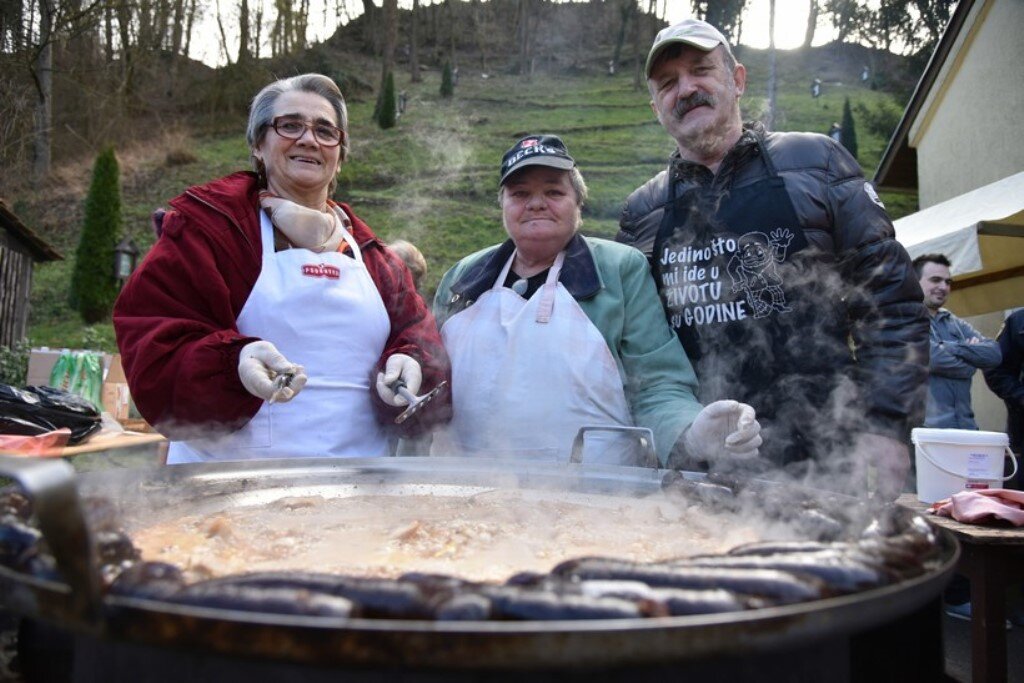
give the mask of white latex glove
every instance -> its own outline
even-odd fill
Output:
[[[325,212],[308,208],[291,201],[263,192],[260,196],[260,205],[269,211],[272,223],[297,247],[308,249],[318,253],[336,251],[343,239],[339,224],[339,219],[332,209]]]
[[[709,461],[712,467],[723,462],[732,462],[755,458],[762,441],[760,434],[760,425],[756,419],[755,411],[752,407],[734,400],[721,400],[709,404],[698,414],[684,436],[684,446],[691,456]]]
[[[907,475],[910,469],[910,457],[908,445],[902,441],[886,436],[870,433],[863,433],[855,440],[853,452],[854,462],[869,465],[867,486],[874,494],[876,498],[886,502],[894,501],[902,492]]]
[[[303,367],[290,362],[281,354],[273,344],[267,341],[259,341],[246,344],[240,352],[238,370],[240,379],[244,387],[253,395],[271,402],[287,402],[301,391],[307,380],[307,376]],[[287,375],[292,375],[291,380],[284,384]]]
[[[418,394],[422,381],[422,371],[419,363],[410,356],[402,354],[394,354],[387,359],[384,373],[378,373],[376,384],[377,391],[382,400],[389,405],[399,407],[408,405],[408,401],[389,386],[399,379],[404,381],[408,390],[413,394]]]

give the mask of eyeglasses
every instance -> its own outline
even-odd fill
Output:
[[[300,139],[307,129],[311,129],[317,142],[325,147],[334,147],[340,145],[344,138],[344,132],[339,128],[326,122],[309,122],[293,117],[280,116],[272,119],[271,126],[277,134],[287,139],[294,140]]]

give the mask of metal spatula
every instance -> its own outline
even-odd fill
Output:
[[[400,424],[417,413],[427,404],[440,394],[447,385],[446,380],[439,383],[434,389],[427,393],[418,397],[406,388],[406,383],[400,379],[389,385],[390,388],[404,398],[409,402],[409,407],[395,418],[395,424]]]

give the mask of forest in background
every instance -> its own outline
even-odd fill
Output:
[[[638,66],[655,33],[663,26],[667,0],[590,0],[558,3],[545,0],[412,0],[408,8],[399,9],[395,0],[325,0],[324,15],[310,18],[310,1],[212,0],[0,0],[0,165],[5,169],[0,194],[9,194],[15,179],[46,180],[55,163],[94,153],[110,144],[122,145],[177,125],[199,132],[216,132],[233,116],[244,112],[251,94],[272,77],[307,71],[330,72],[350,98],[377,92],[391,70],[402,69],[417,83],[424,68],[440,68],[445,63],[529,79],[535,72],[562,73],[602,72],[609,61],[634,73],[635,87],[641,88]],[[810,47],[819,22],[835,28],[838,42],[872,47],[871,54],[898,54],[925,61],[956,4],[951,0],[810,0],[804,47]],[[690,0],[693,14],[717,25],[735,43],[743,42],[743,13],[749,0]],[[198,41],[212,38],[195,34],[203,16],[206,26],[215,26],[224,66],[213,69],[191,58]],[[313,19],[339,26],[331,38],[316,45],[307,44],[307,28]],[[876,74],[883,66],[870,64]]]
[[[420,246],[430,266],[424,293],[429,297],[440,276],[458,258],[504,238],[494,197],[497,159],[519,135],[541,131],[563,134],[591,187],[591,198],[584,210],[585,233],[612,237],[623,199],[634,188],[662,168],[673,146],[652,115],[638,71],[655,32],[662,27],[663,2],[612,0],[565,3],[519,0],[416,2],[414,8],[397,10],[392,0],[380,8],[365,0],[373,9],[346,23],[323,43],[279,45],[264,56],[251,34],[248,47],[226,45],[232,62],[216,69],[185,57],[188,31],[163,35],[156,48],[120,51],[115,12],[85,32],[70,32],[53,41],[48,170],[42,174],[34,151],[39,144],[31,49],[11,53],[11,25],[3,22],[2,87],[16,96],[0,97],[1,197],[6,197],[16,214],[65,256],[65,260],[36,266],[27,344],[116,350],[110,321],[86,326],[68,301],[91,167],[98,151],[112,145],[120,162],[124,234],[145,252],[154,240],[148,215],[189,186],[248,166],[243,130],[248,103],[257,90],[275,78],[311,71],[327,73],[341,85],[350,106],[351,160],[343,166],[336,198],[349,203],[385,239],[407,238]],[[870,176],[929,55],[925,45],[904,55],[873,45],[837,41],[826,46],[776,51],[737,47],[737,56],[749,69],[749,88],[741,102],[744,118],[771,121],[775,129],[825,132],[849,102],[858,125],[859,161]],[[388,73],[408,106],[394,127],[383,131],[377,124],[378,95]],[[915,196],[883,196],[895,218],[915,210]],[[445,63],[460,69],[453,98],[439,95]],[[155,0],[125,16],[152,19],[154,7],[175,8],[171,0]],[[812,99],[808,88],[815,77],[823,83],[823,95]],[[136,26],[128,34],[135,41],[140,32],[155,40],[158,32]],[[737,35],[751,28],[719,19]],[[166,41],[185,41],[178,50],[167,49]],[[929,33],[922,29],[911,32],[920,40]]]

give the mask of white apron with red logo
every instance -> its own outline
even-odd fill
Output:
[[[287,403],[264,403],[248,424],[226,437],[171,443],[167,463],[298,457],[368,457],[388,454],[387,440],[371,409],[370,378],[390,335],[390,321],[380,295],[363,262],[358,244],[346,230],[342,232],[355,258],[336,252],[317,254],[304,248],[274,252],[273,226],[261,210],[262,270],[236,322],[240,333],[269,341],[290,361],[304,366],[309,380],[300,393]]]
[[[503,285],[516,254],[512,255],[491,289],[481,295],[475,303],[450,318],[442,327],[442,337],[452,363],[453,421],[435,435],[431,454],[568,461],[574,437],[581,426],[633,426],[619,370],[604,338],[563,285],[557,282],[564,258],[564,252],[557,257],[544,284],[528,301]],[[608,464],[635,464],[631,438],[604,434],[587,439],[584,461]]]

